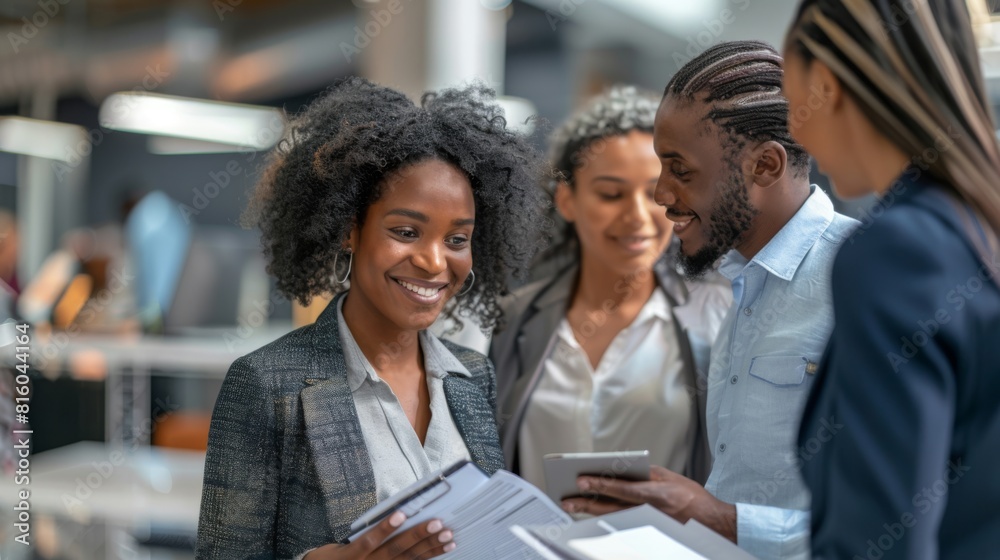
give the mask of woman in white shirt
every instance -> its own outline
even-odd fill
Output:
[[[638,93],[633,87],[618,87],[594,99],[553,133],[550,160],[557,174],[551,191],[558,214],[567,225],[560,241],[540,266],[559,267],[556,273],[522,288],[505,302],[505,327],[494,335],[491,352],[498,379],[498,416],[507,467],[544,489],[543,456],[547,453],[649,450],[651,462],[704,482],[710,465],[704,427],[704,382],[709,350],[731,298],[728,285],[716,275],[687,283],[678,271],[670,250],[673,224],[652,198],[661,167],[653,148],[653,123],[659,99]]]

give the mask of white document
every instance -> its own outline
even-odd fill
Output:
[[[521,560],[535,557],[528,546],[510,532],[510,528],[515,525],[569,525],[572,521],[568,515],[546,497],[540,490],[508,471],[498,471],[476,492],[467,499],[465,505],[439,516],[449,528],[453,530],[458,548],[447,558],[492,559],[502,559]]]
[[[552,525],[569,526],[573,520],[538,489],[514,474],[501,470],[489,477],[471,462],[451,468],[411,486],[398,495],[376,506],[360,518],[351,528],[357,531],[349,539],[353,541],[390,512],[400,510],[407,514],[408,519],[394,534],[435,518],[441,519],[445,526],[453,532],[456,550],[441,557],[446,559],[501,560],[520,560],[537,558],[532,549],[511,533],[510,528],[515,525],[545,526]]]
[[[646,558],[671,559],[755,560],[753,556],[740,549],[733,543],[692,519],[683,524],[647,504],[625,510],[587,519],[581,519],[569,525],[554,526],[514,527],[510,531],[531,547],[539,557],[549,560],[620,560],[642,560]],[[644,529],[633,534],[633,529]]]
[[[660,560],[666,558],[673,560],[707,560],[703,557],[650,525],[614,532],[604,536],[574,539],[567,542],[571,548],[591,560]]]

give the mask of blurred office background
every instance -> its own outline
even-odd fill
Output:
[[[658,93],[681,65],[718,41],[759,38],[779,47],[796,3],[784,0],[6,0],[0,3],[0,303],[0,365],[0,555],[4,558],[192,558],[209,417],[222,379],[232,360],[313,319],[325,301],[303,310],[276,293],[265,271],[255,232],[242,229],[238,222],[268,149],[282,136],[285,114],[296,112],[338,78],[359,74],[417,97],[422,91],[481,79],[499,93],[513,125],[539,142],[583,100],[615,83],[633,83]],[[13,319],[30,324],[30,409],[26,424],[17,422],[13,407],[18,360],[13,343]],[[984,65],[994,93],[1000,65],[986,1],[969,2],[983,30]],[[16,485],[15,430],[32,429],[29,485]],[[30,547],[17,543],[16,507],[20,490],[30,490]],[[857,202],[842,209],[859,216],[864,207]]]

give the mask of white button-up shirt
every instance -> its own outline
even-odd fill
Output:
[[[649,450],[651,462],[678,472],[684,472],[695,436],[692,421],[694,402],[684,380],[682,360],[676,331],[667,300],[661,289],[656,288],[633,322],[615,337],[594,369],[565,317],[558,326],[556,344],[545,360],[543,373],[529,401],[519,435],[520,475],[540,488],[545,488],[543,456],[549,453]]]

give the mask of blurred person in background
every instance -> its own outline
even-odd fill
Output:
[[[123,333],[139,332],[140,328],[137,315],[133,269],[134,265],[129,257],[121,227],[117,224],[105,224],[93,229],[88,228],[68,231],[61,244],[73,253],[80,262],[80,272],[89,276],[93,281],[91,297],[75,321],[75,327],[83,331]]]
[[[0,287],[0,347],[8,350],[13,354],[14,337],[18,334],[13,328],[13,324],[7,323],[15,317],[15,307],[14,302],[20,290],[16,272],[18,259],[19,242],[16,217],[9,210],[0,210],[0,279],[3,283]],[[13,431],[26,428],[15,421],[15,400],[16,395],[14,379],[18,372],[12,368],[2,367],[0,371],[0,473],[11,476],[16,469],[17,456],[14,446],[16,439]]]
[[[670,471],[653,467],[648,483],[579,477],[579,489],[619,500],[620,504],[578,499],[564,501],[567,509],[598,514],[640,503],[649,503],[683,522],[694,518],[759,558],[808,559],[809,494],[798,472],[796,438],[801,413],[833,325],[830,272],[835,254],[859,223],[835,212],[831,200],[818,186],[809,184],[809,155],[789,134],[788,102],[781,93],[782,59],[773,47],[758,41],[735,41],[714,45],[680,69],[668,84],[656,116],[653,145],[663,164],[655,196],[675,225],[674,236],[680,239],[680,261],[687,275],[698,277],[719,261],[719,272],[732,281],[733,301],[712,350],[707,390],[706,420],[714,464],[705,486]]]
[[[15,295],[20,292],[20,286],[17,271],[19,252],[19,245],[18,223],[14,214],[7,210],[0,210],[0,278],[6,286],[5,290]]]
[[[730,301],[728,282],[718,276],[685,283],[670,247],[672,224],[652,198],[660,169],[652,134],[658,99],[621,85],[591,100],[552,134],[550,160],[556,174],[553,191],[555,207],[566,225],[561,240],[544,258],[565,264],[556,274],[523,287],[505,300],[505,328],[493,336],[491,357],[497,369],[502,440],[507,466],[535,485],[544,488],[543,456],[549,453],[649,450],[651,462],[704,482],[710,465],[704,421],[704,379],[708,365],[708,353]]]
[[[815,558],[954,559],[995,557],[1000,549],[1000,324],[1000,242],[1000,150],[966,3],[956,0],[919,2],[858,0],[854,2],[811,0],[801,3],[786,40],[785,88],[795,136],[809,151],[843,197],[877,194],[876,216],[838,253],[833,270],[833,300],[836,325],[801,426],[798,445],[808,447],[811,457],[801,470],[812,494],[812,550]],[[816,444],[818,429],[833,418],[838,432]]]
[[[419,107],[399,92],[353,77],[337,85],[291,122],[289,135],[279,145],[251,201],[247,220],[261,228],[265,255],[281,291],[305,304],[315,295],[340,292],[316,321],[236,361],[227,375],[215,406],[207,454],[197,551],[197,558],[244,558],[254,556],[369,559],[432,557],[461,546],[437,519],[384,541],[405,520],[401,511],[389,517],[364,537],[346,545],[351,525],[362,513],[423,477],[465,458],[491,473],[504,466],[495,421],[495,379],[491,363],[483,355],[435,338],[424,330],[441,314],[477,316],[480,323],[491,326],[501,314],[498,300],[510,275],[522,276],[538,242],[543,201],[536,187],[540,161],[524,139],[508,129],[491,91],[479,86],[425,95]]]
[[[20,286],[16,273],[19,240],[17,236],[16,219],[0,209],[0,279],[4,280],[4,294],[16,297],[16,311],[20,316],[46,332],[52,327],[76,334],[83,331],[122,334],[139,333],[139,324],[136,319],[133,274],[122,227],[136,193],[130,192],[119,221],[96,226],[71,229],[63,234],[57,248],[47,255],[38,270]]]

